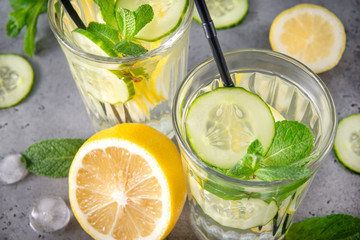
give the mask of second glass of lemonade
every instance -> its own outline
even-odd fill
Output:
[[[95,130],[98,131],[120,123],[131,122],[144,123],[153,127],[170,137],[173,136],[171,120],[171,110],[173,97],[177,87],[187,72],[189,33],[193,9],[193,1],[183,0],[183,12],[178,21],[175,29],[170,35],[149,41],[137,41],[149,51],[139,56],[113,57],[97,55],[90,51],[85,51],[76,42],[72,33],[77,27],[60,2],[56,0],[50,0],[48,4],[48,16],[51,28],[64,52],[73,76]],[[91,22],[104,23],[99,6],[92,1],[84,0],[72,0],[72,5],[86,26]],[[154,11],[173,11],[167,5],[169,1],[150,1]],[[124,97],[124,88],[130,88],[125,91],[130,97]],[[121,1],[131,5],[133,1]],[[154,19],[158,16],[155,12]],[[176,10],[181,13],[181,9]]]
[[[250,49],[251,50],[238,50],[226,53],[225,58],[235,85],[241,87],[260,96],[270,108],[276,121],[283,119],[297,121],[307,126],[314,133],[314,146],[312,153],[315,157],[306,166],[310,171],[310,177],[297,180],[278,180],[274,181],[244,180],[228,176],[215,168],[203,162],[190,143],[186,127],[185,120],[190,107],[195,99],[199,96],[222,86],[218,71],[213,59],[207,60],[190,72],[176,93],[173,109],[173,123],[182,158],[187,182],[191,224],[198,237],[204,239],[282,239],[294,219],[295,213],[307,191],[314,176],[326,155],[332,147],[336,128],[336,113],[332,97],[323,82],[307,67],[295,60],[282,54],[271,51]],[[219,143],[224,137],[223,132],[212,129],[210,138],[206,140],[213,147],[223,147]],[[205,107],[216,108],[216,104],[212,103]],[[241,120],[241,113],[233,117]],[[206,119],[210,116],[201,116]]]

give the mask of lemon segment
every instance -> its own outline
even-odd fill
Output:
[[[170,233],[182,211],[186,196],[186,190],[180,156],[174,143],[164,135],[151,127],[141,124],[125,123],[99,132],[89,139],[80,149],[76,155],[71,166],[69,176],[69,196],[71,207],[77,220],[86,232],[96,239],[163,239]]]
[[[320,73],[329,70],[338,64],[345,48],[346,38],[343,24],[334,14],[325,8],[314,4],[299,4],[280,13],[274,20],[270,29],[269,41],[273,50],[286,54],[302,62],[310,68],[316,73]]]

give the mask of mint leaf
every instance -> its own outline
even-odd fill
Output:
[[[310,129],[305,125],[295,121],[291,121],[283,120],[285,121],[275,122],[275,135],[272,144],[268,150],[263,160],[263,164],[268,166],[285,165],[290,165],[297,161],[309,156],[313,148],[314,136]]]
[[[153,9],[149,4],[145,4],[140,6],[135,10],[134,14],[135,18],[135,26],[134,37],[144,26],[152,21],[154,14]]]
[[[112,0],[94,0],[95,3],[99,6],[101,14],[105,22],[112,28],[118,30],[118,27],[115,15],[115,7],[116,1]]]
[[[27,31],[26,32],[24,42],[24,52],[30,56],[32,56],[34,51],[35,45],[35,38],[37,29],[36,26],[39,15],[42,13],[44,3],[45,5],[47,4],[47,0],[41,0],[37,2],[37,3],[31,10],[26,20]]]
[[[229,170],[225,173],[229,176],[238,178],[246,180],[248,180],[255,177],[254,174],[257,169],[261,167],[261,163],[263,158],[262,156],[264,153],[263,147],[259,140],[256,140],[250,144],[247,150],[247,152],[245,156],[241,159]]]
[[[265,181],[286,180],[296,180],[309,177],[311,175],[310,170],[304,167],[288,166],[266,166],[261,168],[260,168],[255,171],[254,175],[261,180]]]
[[[348,215],[338,214],[334,214],[323,217],[316,217],[310,218],[298,223],[293,224],[288,231],[286,235],[286,239],[291,240],[323,240],[334,239],[341,240],[360,239],[360,218],[356,218],[352,216]]]
[[[35,174],[40,175],[51,177],[64,177],[68,176],[69,169],[73,159],[78,150],[87,139],[52,139],[50,140],[44,140],[33,144],[26,149],[23,154],[21,161],[27,169],[31,172]]]
[[[8,14],[8,20],[9,18],[6,28],[6,32],[9,37],[16,37],[20,32],[26,24],[26,32],[24,42],[24,50],[27,55],[32,56],[34,51],[35,45],[36,26],[39,15],[47,11],[47,0],[9,0],[9,2],[14,11]]]
[[[125,40],[129,40],[133,38],[135,33],[136,24],[135,23],[135,17],[134,12],[131,12],[130,10],[123,8],[118,8],[116,12],[116,18],[118,25],[120,31],[123,39]]]
[[[139,56],[147,52],[147,50],[142,46],[133,42],[124,40],[115,45],[113,48],[115,51],[126,56]]]
[[[298,166],[300,167],[305,165],[311,161],[311,160],[315,159],[319,156],[319,152],[316,153],[312,155],[299,160],[294,162],[288,166]]]
[[[108,45],[112,47],[120,41],[118,32],[112,28],[108,25],[95,22],[90,22],[86,30],[93,33],[104,42]]]

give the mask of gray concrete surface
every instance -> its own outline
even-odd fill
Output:
[[[39,18],[36,42],[36,55],[29,59],[35,71],[35,82],[31,94],[20,104],[12,108],[0,110],[0,159],[11,153],[22,152],[28,146],[40,140],[54,138],[86,138],[94,133],[86,112],[71,75],[65,58],[48,25],[47,18],[45,14]],[[23,181],[12,185],[0,185],[0,240],[45,239],[92,239],[81,228],[73,216],[69,225],[63,232],[51,234],[40,234],[33,231],[28,224],[29,213],[33,203],[42,195],[55,194],[65,199],[68,205],[68,184],[66,178],[54,179],[29,174]],[[331,70],[319,75],[330,90],[335,102],[339,119],[360,112],[360,0],[323,0],[321,1],[307,1],[326,7],[338,16],[344,25],[347,37],[345,52],[339,64]],[[333,213],[350,214],[360,218],[360,176],[353,173],[343,167],[336,159],[332,150],[315,178],[309,191],[297,213],[296,221],[300,221],[313,216],[323,216]],[[290,0],[286,1],[278,0],[267,1],[261,0],[250,0],[249,12],[245,20],[235,28],[219,31],[219,39],[224,51],[240,48],[261,48],[270,49],[268,38],[270,25],[275,16],[283,10],[303,1]],[[7,0],[0,0],[0,53],[15,53],[23,55],[23,30],[18,38],[10,39],[6,36],[5,30],[10,7]],[[210,51],[203,34],[202,28],[193,21],[191,33],[189,57],[189,69],[194,67],[203,60],[210,56]],[[186,205],[179,221],[167,239],[196,239],[188,223],[188,209]]]

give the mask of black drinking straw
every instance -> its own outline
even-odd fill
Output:
[[[62,3],[69,15],[77,26],[79,28],[86,29],[86,27],[82,21],[73,7],[69,0],[60,0],[61,4]]]
[[[217,38],[217,33],[205,2],[205,0],[195,0],[195,3],[202,22],[202,24],[206,37],[207,38],[220,74],[222,81],[224,86],[229,87],[233,87],[234,85],[229,73],[224,56]]]

